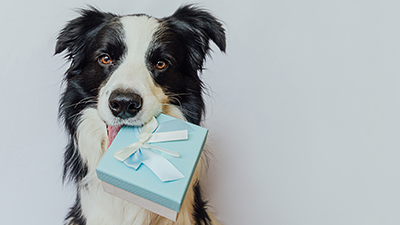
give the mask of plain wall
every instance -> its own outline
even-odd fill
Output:
[[[208,60],[202,77],[208,87],[207,112],[203,125],[211,130],[208,142],[214,156],[204,186],[210,205],[220,221],[227,225],[269,224],[274,225],[353,225],[400,224],[400,118],[400,75],[400,18],[398,1],[362,1],[350,0],[328,1],[297,1],[283,0],[249,1],[207,0],[199,3],[222,20],[227,31],[227,54],[221,54],[214,45],[213,58]],[[103,10],[119,14],[145,13],[158,17],[169,16],[183,1],[64,1],[5,1],[0,8],[0,141],[0,224],[60,224],[74,200],[74,186],[62,184],[62,157],[66,139],[65,132],[56,117],[62,77],[68,66],[61,56],[53,56],[57,33],[70,20],[78,15],[73,9],[93,4]]]

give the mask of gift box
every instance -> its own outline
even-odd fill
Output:
[[[199,126],[162,114],[142,127],[123,126],[98,165],[96,169],[98,178],[103,182],[103,187],[106,192],[149,210],[174,221],[176,220],[184,199],[192,177],[204,146],[208,130]]]

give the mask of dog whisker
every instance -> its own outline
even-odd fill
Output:
[[[76,103],[64,106],[66,107],[64,108],[75,108],[80,105],[83,104],[87,105],[85,104],[95,103],[93,104],[97,103],[97,101],[96,97],[88,97],[86,98],[85,98]]]
[[[187,109],[181,108],[183,107],[178,106],[180,111],[185,114],[194,118],[197,114],[196,112],[193,112]],[[166,106],[170,106],[174,107],[175,106],[176,108],[176,105],[175,105],[168,103],[164,103],[161,105]]]

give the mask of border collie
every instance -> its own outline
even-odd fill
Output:
[[[57,39],[55,54],[65,52],[65,58],[70,61],[70,66],[65,74],[64,81],[65,88],[60,101],[60,116],[69,134],[69,141],[64,154],[64,162],[63,181],[73,181],[77,188],[76,200],[65,220],[65,224],[84,225],[103,225],[188,224],[220,224],[213,215],[206,210],[206,202],[202,198],[200,182],[206,159],[203,155],[194,175],[183,204],[180,214],[176,223],[104,192],[95,172],[96,167],[106,150],[112,138],[122,125],[142,125],[155,115],[162,113],[196,124],[200,123],[204,112],[203,91],[203,84],[198,74],[202,72],[204,62],[210,51],[210,40],[222,51],[226,50],[225,31],[220,22],[208,12],[192,5],[181,6],[172,16],[158,19],[142,14],[122,16],[102,12],[92,7],[80,11],[80,16],[67,24],[61,31]]]

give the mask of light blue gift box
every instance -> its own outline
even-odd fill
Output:
[[[188,139],[184,140],[152,143],[157,146],[180,153],[180,158],[170,156],[159,152],[155,150],[154,152],[163,156],[171,163],[182,173],[184,177],[180,179],[171,181],[163,182],[146,166],[142,164],[137,170],[127,166],[124,162],[119,161],[112,156],[117,151],[139,140],[137,127],[123,126],[98,165],[96,169],[98,178],[102,181],[104,190],[109,193],[154,212],[167,218],[176,221],[178,215],[194,172],[203,149],[208,132],[208,130],[199,126],[179,120],[180,123],[184,123],[188,131]],[[161,114],[156,118],[160,125],[164,124],[163,129],[176,118]]]

